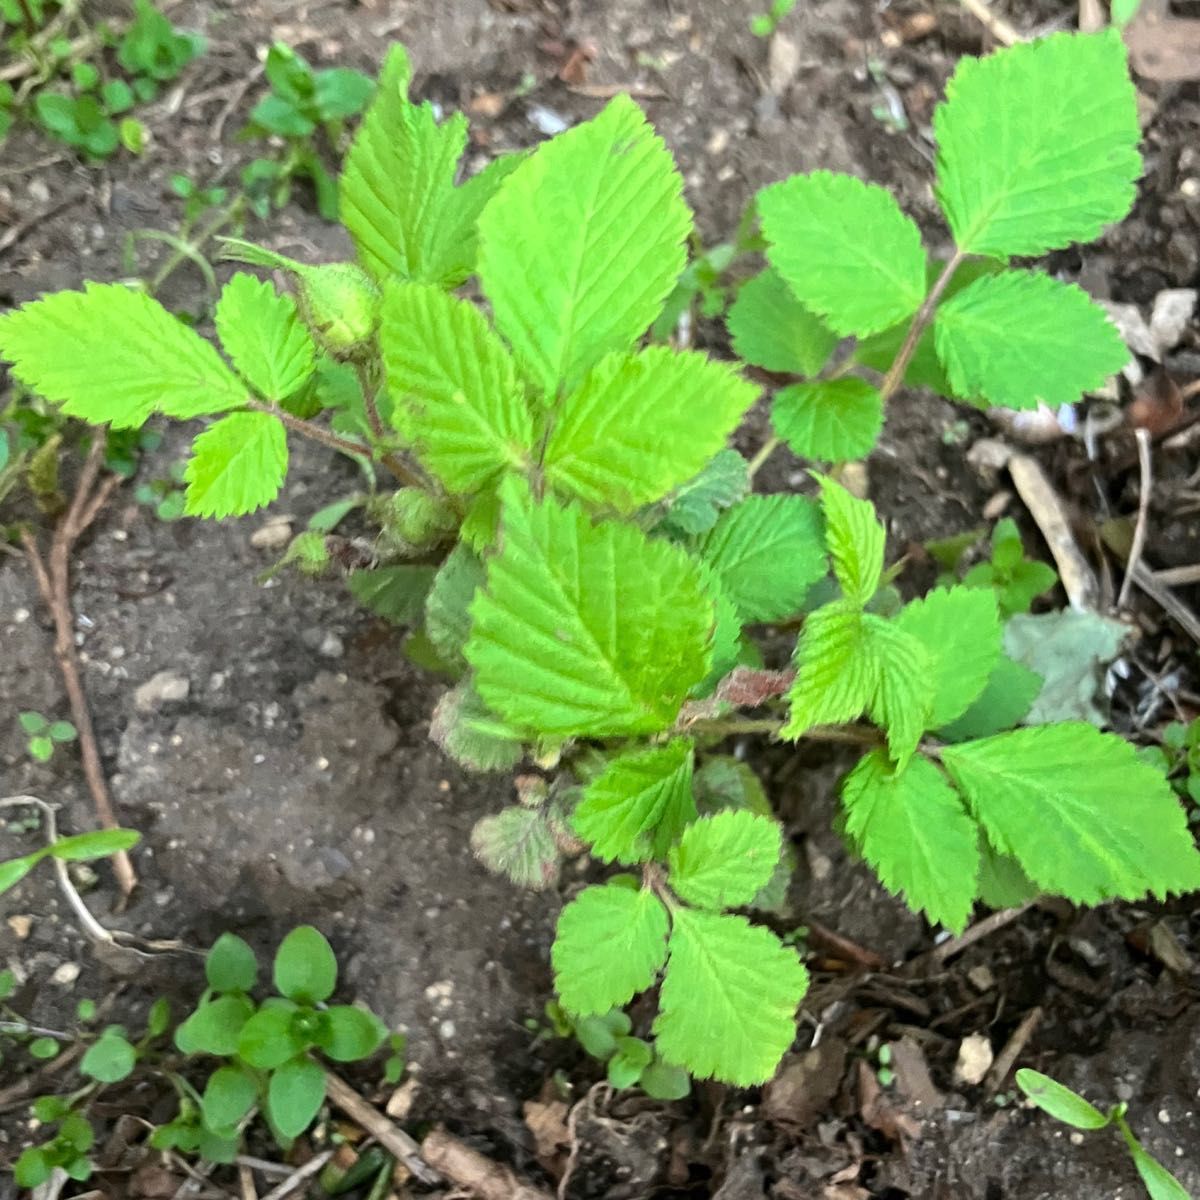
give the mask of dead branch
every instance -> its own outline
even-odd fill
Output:
[[[424,1138],[421,1148],[426,1161],[457,1185],[472,1192],[482,1200],[552,1200],[550,1194],[543,1190],[521,1182],[510,1168],[492,1161],[443,1130],[435,1130]]]

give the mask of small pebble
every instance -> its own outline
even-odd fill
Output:
[[[19,940],[24,941],[29,937],[32,927],[33,922],[31,917],[27,915],[15,915],[8,918],[6,922],[8,926]]]
[[[51,983],[64,987],[71,987],[77,980],[81,972],[81,968],[79,964],[72,962],[66,962],[56,969],[50,978]]]
[[[190,684],[187,676],[171,671],[162,671],[157,673],[135,690],[134,699],[136,710],[145,713],[154,712],[166,704],[186,700],[190,690]]]

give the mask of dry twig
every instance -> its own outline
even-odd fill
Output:
[[[1021,34],[1003,18],[997,15],[984,0],[960,0],[961,5],[981,22],[995,40],[1007,47],[1024,40]]]
[[[268,1193],[262,1200],[283,1200],[305,1184],[313,1176],[320,1171],[333,1155],[334,1151],[330,1148],[316,1155],[302,1166],[294,1171],[291,1175]]]
[[[1000,1089],[1012,1068],[1017,1058],[1025,1047],[1043,1016],[1043,1009],[1039,1006],[1031,1010],[1021,1022],[997,1057],[988,1075],[987,1092],[990,1096]]]
[[[426,1160],[446,1177],[460,1187],[468,1190],[484,1200],[553,1200],[548,1192],[521,1182],[512,1170],[485,1157],[445,1131],[435,1130],[424,1138],[421,1148]]]
[[[1127,605],[1130,591],[1140,566],[1146,540],[1150,498],[1152,487],[1151,439],[1148,430],[1138,427],[1135,431],[1137,443],[1140,479],[1138,510],[1132,543],[1125,574],[1117,600],[1117,611],[1124,611]]]
[[[927,956],[930,963],[940,966],[975,943],[1010,924],[1026,912],[1032,905],[1032,901],[1016,907],[1002,910],[993,913],[970,926],[960,935],[944,942],[934,948]]]
[[[106,444],[101,432],[96,432],[67,512],[60,520],[53,535],[48,556],[44,557],[31,530],[22,531],[21,540],[43,600],[51,614],[55,630],[54,651],[67,693],[72,719],[78,734],[83,769],[101,827],[119,829],[110,798],[81,675],[74,637],[70,576],[70,555],[76,543],[94,520],[120,482],[120,477],[115,475],[99,480]],[[121,850],[112,856],[114,871],[123,895],[130,895],[138,883],[128,854]]]

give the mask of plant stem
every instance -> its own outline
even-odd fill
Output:
[[[178,248],[160,267],[148,283],[148,288],[151,295],[156,294],[170,276],[186,259],[194,259],[200,252],[206,242],[220,230],[238,218],[245,204],[245,197],[239,194],[228,204],[218,211],[208,223],[202,227],[195,237],[184,239],[182,247]]]
[[[688,728],[698,734],[713,734],[730,736],[742,734],[778,734],[785,723],[782,718],[747,718],[734,717],[697,721]],[[863,726],[814,726],[803,735],[804,739],[867,746],[876,746],[883,743],[883,734],[874,728]]]
[[[280,407],[252,397],[245,400],[246,407],[253,411],[262,412],[276,417],[289,429],[302,436],[336,451],[354,457],[371,457],[369,448],[361,444],[341,437],[307,420],[300,418]]]
[[[966,257],[963,251],[957,248],[945,266],[919,308],[897,355],[885,376],[880,388],[881,400],[885,403],[901,384],[922,335],[930,323],[938,303],[956,271]]]
[[[751,482],[759,470],[781,443],[781,438],[772,435],[763,445],[750,461],[748,465],[748,477]]]

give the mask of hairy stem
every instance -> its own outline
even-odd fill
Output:
[[[752,481],[757,473],[781,443],[781,438],[772,435],[763,445],[749,462],[747,471],[748,479]]]
[[[688,728],[695,733],[731,736],[742,734],[778,734],[785,724],[783,718],[751,718],[731,717],[696,721]],[[854,725],[850,726],[815,726],[803,735],[804,739],[866,746],[877,746],[883,744],[884,738],[881,732],[871,727]]]
[[[923,334],[928,326],[943,294],[954,274],[965,258],[964,252],[956,249],[925,298],[914,317],[904,341],[896,357],[885,376],[880,389],[881,400],[885,403],[899,387]]]

